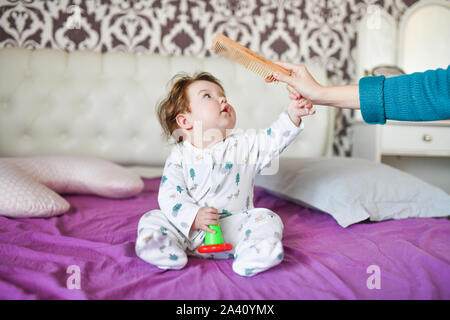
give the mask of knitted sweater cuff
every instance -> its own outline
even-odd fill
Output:
[[[360,105],[362,116],[365,122],[371,124],[382,124],[386,123],[386,119],[383,94],[385,76],[372,76],[370,77],[364,77],[360,79],[359,84],[359,93]]]

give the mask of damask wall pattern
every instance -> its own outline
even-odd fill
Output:
[[[91,50],[99,52],[109,52],[114,51],[154,53],[165,55],[191,55],[201,57],[210,56],[209,46],[216,33],[220,32],[270,59],[300,63],[308,61],[318,62],[326,68],[330,81],[335,84],[355,83],[355,53],[357,24],[368,9],[384,9],[398,20],[407,8],[418,0],[255,0],[127,0],[0,0],[0,47],[53,48],[70,51],[77,50]],[[336,134],[333,148],[336,155],[350,155],[350,146],[348,136],[349,121],[352,115],[350,111],[340,111],[337,115],[335,127]]]

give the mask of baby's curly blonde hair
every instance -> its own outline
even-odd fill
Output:
[[[189,85],[197,81],[204,80],[217,84],[224,92],[224,90],[219,80],[208,72],[199,72],[191,76],[186,73],[179,73],[171,79],[172,87],[168,95],[158,104],[157,111],[158,118],[167,139],[171,137],[173,131],[179,128],[176,118],[179,113],[191,112],[189,106],[190,102],[187,93],[187,89]],[[179,137],[179,143],[181,138]]]

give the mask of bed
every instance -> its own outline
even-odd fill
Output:
[[[71,206],[65,213],[39,218],[0,216],[0,299],[141,299],[186,300],[409,299],[450,299],[450,222],[442,212],[450,207],[448,194],[381,166],[369,170],[370,163],[361,163],[362,170],[401,177],[396,185],[395,179],[388,179],[394,186],[364,184],[373,191],[384,190],[398,200],[397,186],[416,185],[406,196],[417,195],[422,188],[430,190],[419,204],[410,199],[407,210],[401,209],[396,216],[378,218],[362,214],[350,222],[313,202],[326,198],[325,193],[316,192],[302,202],[289,193],[298,190],[284,189],[286,193],[276,192],[280,186],[299,185],[287,169],[287,163],[340,164],[327,168],[331,173],[350,166],[330,157],[334,114],[331,108],[317,106],[316,116],[305,119],[305,130],[297,140],[285,150],[280,159],[278,180],[269,176],[259,180],[255,189],[254,205],[271,209],[279,214],[285,226],[283,241],[285,253],[283,262],[274,268],[253,277],[242,277],[231,271],[232,260],[209,260],[190,258],[186,267],[178,271],[163,271],[137,258],[135,248],[138,220],[147,211],[158,208],[157,197],[164,161],[171,148],[163,139],[154,112],[154,107],[165,91],[168,80],[177,72],[209,71],[222,80],[228,98],[237,110],[237,129],[263,128],[271,123],[288,102],[284,85],[270,85],[239,66],[215,56],[202,59],[191,57],[164,57],[150,54],[98,53],[85,51],[65,52],[49,49],[31,50],[19,48],[7,48],[0,51],[0,158],[25,158],[46,155],[97,157],[118,165],[142,177],[142,188],[132,196],[116,197],[80,192],[61,192],[61,197]],[[442,211],[439,217],[410,217],[417,205]],[[308,68],[320,83],[327,84],[326,72],[319,64],[307,63]],[[344,184],[338,175],[336,185],[344,194],[353,183]],[[299,175],[306,186],[314,186],[313,176]],[[361,201],[361,212],[371,211],[371,207]],[[328,178],[322,188],[332,186]],[[350,216],[357,210],[344,209]],[[316,172],[325,172],[323,167],[316,167]],[[385,214],[390,208],[382,207],[380,211]],[[336,208],[339,202],[328,201]]]
[[[275,196],[260,188],[255,189],[255,206],[266,207],[278,212],[285,225],[284,240],[285,260],[273,269],[250,278],[238,276],[231,270],[231,260],[205,260],[192,257],[185,268],[179,271],[163,271],[137,258],[134,251],[137,224],[141,215],[149,209],[158,207],[157,196],[160,178],[145,179],[145,189],[136,197],[125,201],[82,195],[65,196],[72,206],[69,212],[61,216],[45,219],[11,219],[0,217],[1,234],[0,296],[4,299],[139,299],[224,300],[259,299],[263,300],[318,299],[450,299],[449,284],[450,221],[443,219],[410,219],[358,224],[345,228],[340,227],[332,217],[319,211],[305,208]],[[375,265],[381,269],[381,289],[369,289],[366,282],[373,273],[369,267]],[[67,282],[71,275],[69,266],[79,266],[81,276],[80,289],[68,289]]]

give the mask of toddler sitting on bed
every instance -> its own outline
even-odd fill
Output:
[[[166,161],[158,195],[158,200],[161,210],[152,210],[143,215],[139,221],[136,245],[136,254],[142,259],[162,269],[181,269],[187,264],[187,255],[215,259],[234,258],[232,269],[241,276],[251,276],[268,269],[280,263],[283,258],[283,248],[282,243],[283,223],[277,214],[265,208],[253,208],[254,177],[278,155],[302,130],[301,117],[313,113],[311,101],[304,99],[298,99],[290,103],[288,107],[268,129],[260,132],[244,133],[231,132],[235,125],[236,115],[232,106],[228,104],[223,87],[217,79],[208,73],[203,72],[192,76],[178,75],[167,98],[160,103],[158,110],[159,119],[166,134],[175,138],[177,142]],[[202,245],[206,232],[215,232],[207,226],[220,224],[225,242],[231,243],[233,247],[231,251],[209,254],[198,253],[197,248]]]

